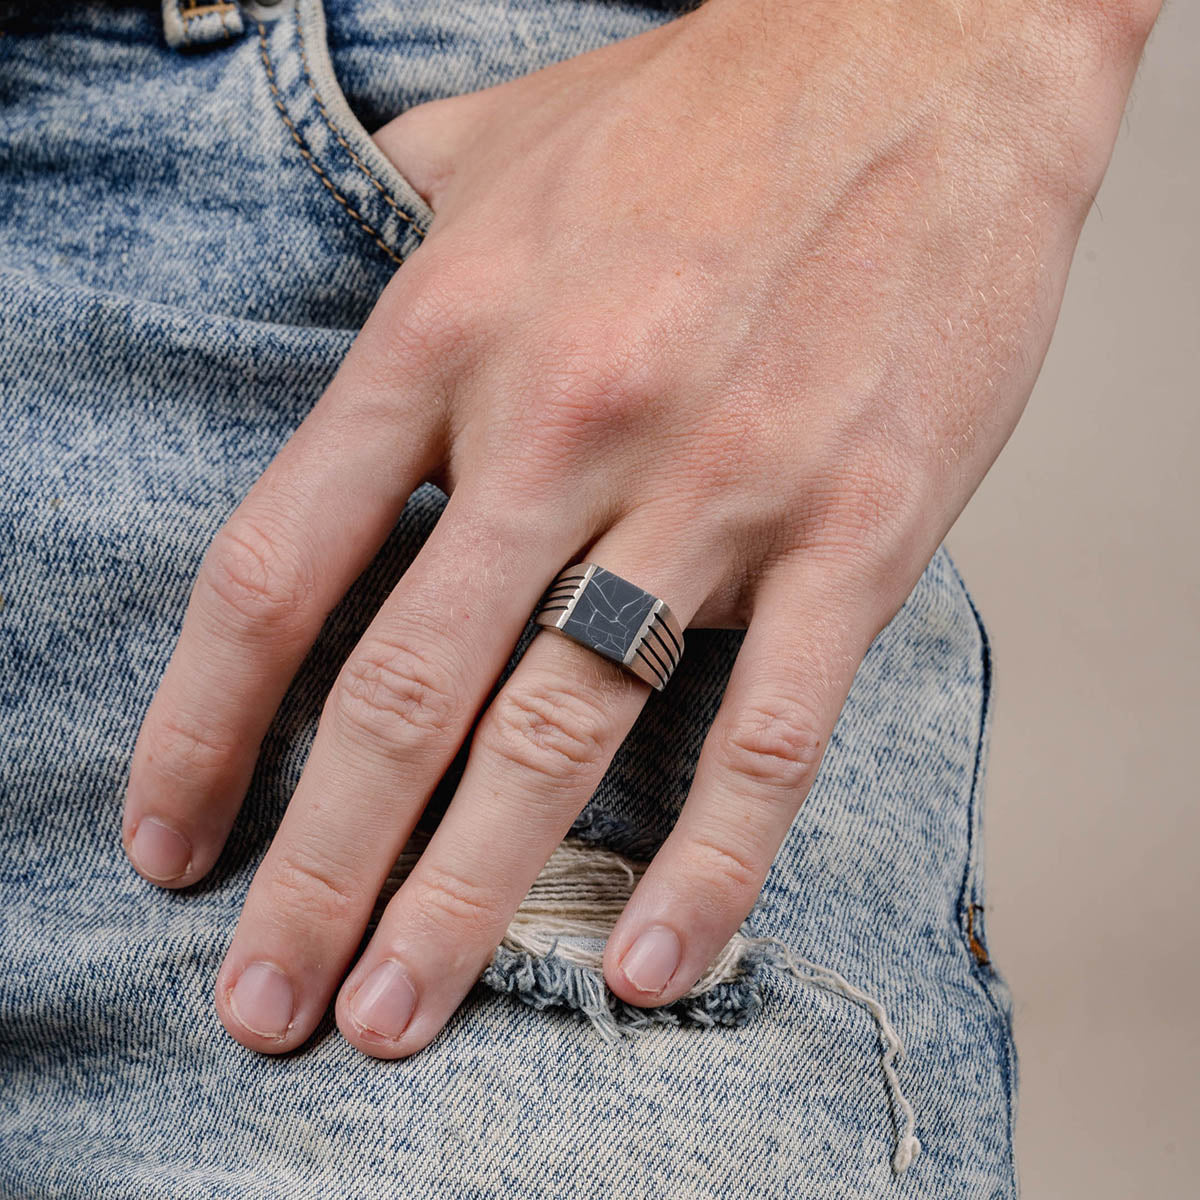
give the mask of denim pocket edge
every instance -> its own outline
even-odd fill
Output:
[[[398,266],[422,243],[435,213],[381,149],[352,111],[335,74],[328,48],[322,0],[290,0],[286,9],[269,24],[257,19],[251,32],[255,38],[271,103],[317,182],[370,241]]]
[[[983,796],[994,716],[995,694],[995,667],[992,642],[980,612],[960,571],[947,551],[947,562],[969,608],[978,632],[982,692],[975,760],[969,792],[967,857],[957,907],[959,931],[973,977],[986,997],[996,1016],[1001,1064],[1008,1110],[1008,1145],[1012,1156],[1012,1196],[1020,1193],[1015,1160],[1015,1126],[1018,1097],[1018,1059],[1013,1028],[1013,1013],[1011,993],[1006,981],[997,969],[987,948],[984,921],[985,904]]]

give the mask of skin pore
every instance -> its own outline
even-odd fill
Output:
[[[898,609],[1019,420],[1050,340],[1078,233],[1103,175],[1156,3],[1029,0],[712,0],[671,23],[483,91],[419,105],[380,129],[375,139],[436,212],[429,234],[387,286],[333,382],[215,538],[202,564],[178,644],[137,738],[125,810],[124,845],[141,874],[170,888],[190,885],[210,871],[229,832],[272,715],[327,615],[380,547],[414,488],[431,479],[451,496],[438,525],[337,676],[299,787],[254,880],[214,991],[220,1017],[238,1042],[274,1054],[303,1043],[333,1000],[341,1033],[366,1054],[403,1058],[430,1043],[478,978],[533,880],[588,800],[651,690],[615,665],[564,638],[538,636],[486,711],[479,712],[544,588],[566,563],[592,558],[666,600],[684,625],[748,629],[683,812],[612,932],[604,959],[608,986],[631,1004],[667,1004],[685,993],[743,921],[810,786],[856,670],[871,641]],[[433,839],[354,962],[377,893],[429,796],[478,718],[463,779]]]

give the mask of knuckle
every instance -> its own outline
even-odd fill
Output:
[[[750,417],[742,421],[740,412],[705,414],[702,419],[687,418],[658,436],[663,450],[660,471],[639,490],[677,514],[702,515],[705,527],[723,536],[725,532],[775,525],[786,507],[781,495],[786,483],[781,467],[767,474],[764,464],[763,442],[757,439]]]
[[[766,873],[746,852],[731,845],[722,844],[698,833],[689,839],[685,854],[686,870],[690,878],[704,881],[705,889],[715,895],[717,905],[723,909],[740,906],[748,910],[761,889]]]
[[[406,264],[409,273],[395,277],[383,294],[386,338],[398,352],[415,352],[423,362],[430,362],[440,353],[459,345],[474,322],[474,314],[482,309],[481,293],[490,296],[485,268],[477,256],[462,250],[456,251],[443,242],[435,251],[431,244],[423,249],[423,257]]]
[[[502,689],[489,709],[478,735],[488,752],[522,769],[558,783],[586,780],[606,760],[610,720],[596,701],[549,679],[522,682]]]
[[[296,918],[339,922],[353,918],[361,908],[361,897],[338,880],[333,871],[302,852],[291,850],[279,856],[272,866],[268,881],[270,894],[286,897],[286,903],[280,910],[291,925]]]
[[[465,288],[459,287],[444,266],[437,271],[427,270],[414,288],[411,277],[406,281],[409,285],[391,306],[383,346],[383,363],[391,367],[395,375],[406,377],[416,368],[425,368],[462,345],[467,329],[466,306],[463,302]]]
[[[397,388],[444,386],[446,381],[467,370],[486,331],[484,299],[493,295],[475,255],[474,262],[443,249],[426,257],[424,250],[388,283],[346,359],[356,364],[354,386],[339,393],[349,421],[358,422],[366,415],[393,424],[399,412],[408,420],[409,408],[396,402]]]
[[[338,726],[356,742],[404,759],[442,745],[454,730],[461,704],[451,672],[426,649],[419,648],[415,641],[377,635],[348,658],[332,696]]]
[[[815,776],[824,748],[820,725],[806,707],[795,702],[782,702],[775,705],[756,704],[746,707],[721,731],[719,749],[725,767],[741,778],[788,796],[807,791]]]
[[[805,552],[872,574],[893,561],[897,546],[907,538],[909,530],[921,525],[918,494],[910,478],[890,456],[882,455],[868,463],[841,462],[836,469],[811,481],[804,534]]]
[[[241,629],[285,633],[294,631],[305,616],[315,592],[315,582],[304,564],[303,556],[293,551],[285,538],[249,516],[232,519],[217,535],[206,556],[199,578],[218,603],[223,620],[233,618]]]
[[[470,881],[459,873],[443,866],[428,866],[420,871],[416,889],[415,903],[417,911],[432,919],[441,928],[465,929],[472,933],[491,936],[496,929],[507,924],[510,915],[492,888]]]
[[[561,452],[590,450],[615,434],[626,433],[660,397],[649,377],[651,371],[642,354],[615,334],[601,338],[595,335],[577,334],[571,337],[550,337],[552,347],[534,367],[528,391],[527,423],[542,443]]]
[[[857,471],[847,469],[841,473],[836,490],[831,492],[827,508],[828,524],[835,536],[857,543],[873,541],[877,530],[887,524],[898,491],[884,471],[868,468]]]
[[[227,766],[236,754],[237,748],[232,740],[222,737],[216,731],[204,727],[192,718],[179,713],[162,715],[149,725],[149,743],[147,757],[157,771],[172,777],[194,780],[197,775],[209,775]]]

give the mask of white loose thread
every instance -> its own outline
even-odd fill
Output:
[[[652,1032],[659,1025],[654,1017],[618,1023],[608,1005],[608,988],[603,979],[603,947],[648,864],[635,861],[611,850],[568,837],[556,848],[513,917],[501,945],[528,956],[520,974],[529,974],[526,985],[533,986],[533,959],[553,969],[552,987],[569,991],[572,999],[606,1041],[617,1041],[627,1033]],[[865,1008],[875,1020],[885,1045],[881,1066],[901,1127],[891,1166],[898,1173],[904,1172],[918,1156],[922,1147],[915,1133],[915,1111],[902,1091],[895,1064],[904,1056],[904,1046],[881,1003],[833,970],[799,956],[781,939],[769,936],[748,936],[739,930],[683,998],[702,996],[718,985],[736,980],[755,947],[767,952],[765,962],[787,971],[803,984],[821,987]],[[384,905],[415,865],[430,836],[416,831],[398,860],[377,903],[373,919],[378,920]]]
[[[773,965],[781,966],[802,982],[826,988],[864,1007],[875,1019],[885,1046],[882,1067],[896,1110],[902,1118],[902,1126],[892,1161],[893,1169],[898,1173],[903,1173],[920,1154],[921,1144],[915,1133],[915,1111],[901,1089],[895,1063],[904,1053],[903,1043],[891,1023],[881,1003],[849,982],[836,971],[796,955],[786,943],[776,937],[765,936],[748,939],[749,944],[776,947],[784,961]],[[807,974],[800,967],[807,968]]]

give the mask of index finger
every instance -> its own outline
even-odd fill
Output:
[[[328,388],[215,537],[201,563],[176,646],[139,731],[131,761],[121,837],[130,861],[145,878],[164,886],[183,887],[206,875],[219,854],[248,787],[263,736],[291,681],[329,613],[385,541],[413,491],[440,460],[442,408],[425,400],[433,384],[419,362],[382,378],[377,365],[390,306],[380,304]]]

